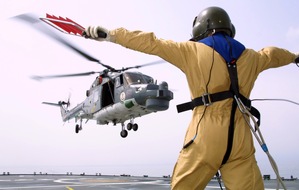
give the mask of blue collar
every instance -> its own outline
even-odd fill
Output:
[[[228,64],[229,63],[232,61],[237,60],[245,49],[245,46],[236,40],[223,33],[217,33],[212,36],[210,36],[199,41],[197,42],[203,43],[208,46],[215,49],[225,60]]]

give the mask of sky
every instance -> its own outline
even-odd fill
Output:
[[[134,119],[139,126],[138,132],[130,132],[126,139],[120,137],[121,125],[97,125],[93,120],[83,125],[83,129],[79,134],[75,134],[75,121],[62,122],[58,108],[40,104],[44,101],[55,102],[66,100],[71,93],[71,107],[85,100],[85,92],[90,86],[96,76],[48,80],[40,83],[29,78],[33,75],[44,75],[99,71],[105,68],[89,61],[37,31],[34,27],[10,18],[20,14],[31,13],[44,18],[46,13],[70,18],[85,27],[92,25],[100,25],[110,29],[124,27],[130,30],[141,30],[155,33],[158,38],[169,39],[176,41],[185,41],[190,39],[193,19],[203,9],[210,6],[218,6],[224,8],[229,14],[236,29],[236,39],[243,43],[246,47],[258,50],[268,46],[277,46],[293,52],[299,52],[299,44],[298,1],[267,0],[263,1],[255,0],[196,0],[183,1],[175,0],[150,0],[104,1],[100,0],[80,1],[66,1],[0,0],[0,21],[2,32],[0,39],[1,68],[0,83],[1,90],[0,97],[1,104],[0,113],[1,127],[0,142],[0,172],[21,173],[41,172],[46,173],[82,173],[122,174],[160,176],[172,174],[172,170],[183,144],[184,136],[191,117],[191,111],[177,114],[176,105],[190,100],[189,92],[184,74],[178,69],[167,63],[142,68],[136,71],[152,76],[159,82],[166,81],[174,92],[174,97],[167,111],[160,112]],[[278,166],[282,177],[299,177],[298,118],[299,106],[288,102],[268,101],[256,101],[252,104],[261,111],[262,117],[261,131],[270,151]],[[271,98],[281,98],[299,102],[299,88],[297,84],[299,77],[299,68],[292,64],[281,68],[267,70],[259,75],[250,99]],[[108,65],[117,68],[139,65],[159,60],[160,58],[127,49],[118,45],[106,42],[98,42],[57,32],[61,36]],[[262,173],[275,177],[267,156],[256,143],[256,157]]]

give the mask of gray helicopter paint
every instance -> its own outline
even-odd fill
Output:
[[[143,77],[152,78],[139,72],[124,72],[111,75],[107,78],[103,78],[101,83],[99,82],[99,78],[97,77],[87,92],[87,96],[85,100],[69,111],[66,106],[62,104],[55,104],[60,106],[63,120],[66,121],[75,117],[76,123],[79,119],[81,128],[83,118],[87,120],[96,120],[97,124],[102,125],[111,123],[115,125],[119,123],[122,125],[122,130],[124,130],[124,123],[128,120],[132,125],[134,119],[154,112],[163,111],[169,109],[169,101],[173,99],[173,93],[168,88],[167,82],[162,82],[158,85],[151,82],[146,84],[128,84],[125,80],[125,76],[129,79],[131,74],[135,77]]]
[[[114,124],[123,123],[127,120],[133,119],[154,112],[167,110],[169,106],[169,102],[173,97],[172,92],[168,90],[167,82],[163,82],[159,85],[155,85],[154,91],[153,88],[147,89],[147,85],[132,85],[131,89],[135,89],[134,98],[129,98],[102,109],[95,113],[93,119],[97,120],[97,124],[107,124],[111,122]],[[132,91],[127,91],[131,96]],[[127,97],[131,97],[126,95],[125,95]],[[153,87],[153,85],[150,86]]]

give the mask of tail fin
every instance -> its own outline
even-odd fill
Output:
[[[60,108],[62,120],[63,119],[64,121],[65,115],[68,111],[68,108],[70,104],[68,100],[68,102],[62,101],[57,102],[59,103],[44,102],[41,103],[48,105],[61,107]]]

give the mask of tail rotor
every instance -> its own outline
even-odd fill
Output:
[[[63,107],[66,111],[70,106],[71,105],[70,102],[71,95],[70,93],[67,99],[67,101],[59,101],[58,103],[46,102],[42,102],[42,104],[44,104],[54,106]]]
[[[70,92],[66,103],[66,108],[67,110],[70,106],[71,93]]]

